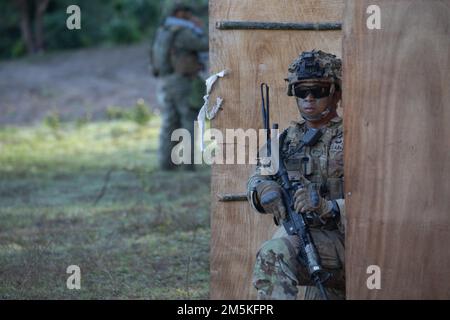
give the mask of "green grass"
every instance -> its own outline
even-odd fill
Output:
[[[7,127],[0,130],[0,299],[207,299],[209,292],[209,189],[210,171],[208,167],[202,167],[195,172],[162,172],[157,170],[156,164],[159,118],[154,117],[146,127],[127,120],[92,123],[64,123],[58,126]],[[81,290],[68,290],[66,268],[70,265],[78,265],[81,269]]]

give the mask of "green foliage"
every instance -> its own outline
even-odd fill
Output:
[[[132,121],[141,126],[147,125],[149,121],[153,119],[155,115],[150,109],[149,105],[146,105],[144,99],[139,99],[136,104],[132,109],[125,109],[118,107],[114,106],[108,107],[106,111],[106,115],[107,119],[112,120],[122,120],[124,119]]]
[[[20,39],[16,41],[12,47],[11,52],[11,57],[16,58],[16,57],[20,57],[26,54],[26,46],[22,39]]]
[[[111,106],[106,109],[106,116],[108,120],[113,120],[126,119],[128,111],[119,107]]]
[[[54,111],[52,112],[44,118],[44,122],[47,127],[55,131],[59,130],[61,126],[60,116],[59,115],[56,111]]]
[[[132,117],[133,121],[142,126],[146,125],[152,118],[154,114],[150,112],[149,108],[145,103],[143,99],[139,99],[136,104],[132,111]]]
[[[92,114],[89,112],[84,115],[78,118],[75,123],[77,128],[79,128],[79,129],[88,124],[92,119]]]
[[[2,1],[0,13],[0,58],[14,58],[19,57],[26,53],[25,46],[21,38],[20,25],[20,14],[14,5],[14,1]]]
[[[56,0],[52,0],[44,16],[44,32],[46,48],[50,50],[70,49],[95,45],[103,43],[130,43],[146,39],[150,39],[157,27],[168,13],[173,1],[147,0]],[[13,1],[3,1],[0,16],[0,58],[14,58],[26,54],[25,46],[21,38],[20,25],[20,13]],[[66,11],[67,7],[72,4],[80,6],[81,12],[81,30],[68,30],[65,25],[68,15]],[[206,21],[208,5],[208,0],[189,0],[185,3],[190,3],[198,15],[202,16]]]
[[[106,29],[106,36],[111,42],[119,44],[125,43],[124,44],[132,43],[140,40],[141,36],[136,21],[132,20],[117,19],[113,19]]]
[[[85,0],[60,0],[51,2],[44,17],[44,25],[46,45],[49,50],[66,49],[89,46],[104,42],[127,43],[138,41],[157,25],[161,2],[154,0],[137,0],[131,1],[119,0],[113,1],[99,0],[95,1]],[[13,58],[25,53],[24,46],[21,46],[20,19],[20,13],[13,1],[5,1],[0,12],[0,32],[2,36],[0,40],[0,58]],[[72,4],[80,5],[81,11],[82,31],[68,30],[66,26],[67,13],[66,8]]]

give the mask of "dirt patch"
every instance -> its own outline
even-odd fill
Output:
[[[133,107],[138,99],[143,98],[148,105],[156,108],[155,90],[156,82],[149,72],[148,66],[149,60],[148,56],[149,48],[148,43],[129,46],[122,46],[110,48],[94,48],[48,54],[41,56],[0,63],[0,124],[21,125],[39,122],[49,114],[54,111],[58,112],[62,120],[75,120],[89,115],[94,120],[104,119],[106,109],[110,106]]]

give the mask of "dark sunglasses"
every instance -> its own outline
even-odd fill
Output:
[[[330,94],[331,86],[306,86],[298,85],[293,87],[294,95],[299,98],[304,99],[310,94],[314,96],[317,99],[328,97]]]

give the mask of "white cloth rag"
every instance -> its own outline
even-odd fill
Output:
[[[199,127],[200,135],[200,149],[203,153],[204,149],[204,134],[206,118],[210,120],[214,118],[218,112],[221,107],[223,100],[221,97],[217,97],[215,105],[209,111],[209,100],[210,94],[214,84],[218,79],[223,77],[229,73],[229,70],[226,69],[211,76],[205,81],[206,87],[206,95],[203,97],[204,103],[198,115],[197,119]]]

